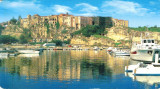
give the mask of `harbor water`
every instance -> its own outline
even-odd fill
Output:
[[[128,65],[135,63],[129,59],[129,56],[123,57],[119,56],[115,57],[108,54],[105,50],[99,51],[88,50],[86,51],[69,50],[63,51],[45,50],[42,54],[38,55],[37,54],[33,54],[25,55],[25,54],[14,57],[2,58],[0,60],[0,89],[55,89],[156,89],[160,88],[160,79],[159,77],[151,76],[152,77],[146,76],[133,76],[132,74],[126,73],[125,72],[125,66]]]

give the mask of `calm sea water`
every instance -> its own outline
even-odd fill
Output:
[[[129,57],[114,57],[110,55],[105,51],[44,51],[40,56],[36,55],[20,55],[16,57],[12,57],[5,59],[0,59],[0,89],[2,88],[7,89],[152,89],[156,88],[158,89],[160,87],[159,82],[160,84],[160,77],[155,77],[143,76],[135,77],[131,75],[133,74],[125,74],[124,69],[126,65],[132,64],[132,63],[129,59]]]

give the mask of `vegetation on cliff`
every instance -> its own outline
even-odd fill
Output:
[[[19,42],[23,44],[23,43],[27,43],[31,41],[32,39],[31,33],[30,29],[25,29],[27,28],[23,29],[23,32],[19,38]]]
[[[0,26],[0,36],[1,34],[1,33],[4,28],[1,24]]]
[[[7,35],[0,35],[0,43],[6,44],[7,43],[15,43],[19,41],[15,38],[11,36]]]
[[[76,35],[81,34],[86,37],[90,37],[92,35],[100,35],[105,33],[103,32],[107,33],[104,28],[101,27],[97,25],[87,25],[87,26],[82,28],[79,30],[74,32],[73,35]]]
[[[141,27],[133,28],[133,27],[129,29],[131,29],[137,31],[147,31],[156,32],[160,32],[160,27],[155,26],[153,27],[149,27],[143,26],[145,27]]]
[[[63,43],[68,44],[70,44],[70,40],[65,41],[57,40],[52,40],[51,43],[56,43],[56,46],[62,46]]]
[[[11,24],[16,25],[17,21],[18,20],[13,17],[10,21]]]

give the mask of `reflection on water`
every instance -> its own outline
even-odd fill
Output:
[[[160,87],[160,76],[136,76],[132,74],[134,73],[130,72],[125,72],[125,76],[128,77],[129,77],[134,81],[135,81],[145,84],[145,88],[150,89],[149,86],[153,86],[151,87],[155,88],[159,89]],[[129,65],[138,65],[136,64],[140,62],[138,61],[130,60]],[[157,71],[158,71],[158,70],[157,69]]]
[[[127,78],[124,76],[124,68],[129,62],[129,58],[127,57],[113,57],[110,55],[105,51],[78,51],[72,50],[74,51],[44,51],[43,54],[39,55],[39,57],[24,57],[19,56],[0,60],[0,72],[0,77],[4,77],[1,74],[1,73],[5,73],[5,77],[7,73],[12,74],[8,77],[6,78],[11,78],[11,80],[15,80],[15,79],[11,77],[18,76],[20,77],[18,78],[24,82],[22,79],[35,81],[39,83],[41,81],[45,79],[45,81],[71,81],[75,80],[81,82],[84,84],[82,80],[87,80],[91,81],[93,80],[97,82],[95,83],[94,84],[94,81],[92,86],[95,85],[96,87],[96,84],[99,80],[103,80],[105,82],[101,82],[99,83],[104,84],[103,86],[109,87],[106,81],[107,81],[111,84],[112,88],[120,88],[118,87],[125,88],[123,87],[128,88],[130,87],[122,86],[114,86],[114,84],[129,83],[126,81],[118,82],[120,81]],[[141,84],[136,85],[138,86],[131,86],[135,88],[141,85]],[[69,82],[73,85],[74,82]],[[0,85],[1,83],[1,78],[0,80]],[[64,83],[63,85],[60,86],[64,86]],[[53,84],[56,82],[52,83]],[[86,84],[89,82],[85,83]],[[69,86],[72,87],[74,86]],[[86,87],[89,88],[91,87]]]
[[[112,74],[112,72],[116,74],[117,73],[124,73],[122,64],[126,62],[124,62],[121,60],[114,58],[110,58],[109,60],[109,56],[105,51],[101,51],[96,53],[93,51],[45,51],[44,54],[40,55],[40,57],[26,58],[28,57],[22,56],[24,57],[20,56],[14,58],[10,58],[6,60],[1,60],[0,63],[1,63],[0,66],[6,68],[6,72],[8,72],[12,74],[17,74],[21,76],[26,76],[27,79],[37,79],[43,77],[43,78],[47,78],[55,80],[60,80],[79,79],[93,79],[98,78],[101,76],[111,76]],[[114,62],[117,61],[116,63]],[[119,65],[121,66],[116,66]]]

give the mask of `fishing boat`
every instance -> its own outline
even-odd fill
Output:
[[[17,50],[19,53],[24,54],[39,54],[41,52],[37,50]]]
[[[142,39],[141,42],[141,44],[133,44],[131,49],[130,56],[131,59],[141,61],[151,62],[154,61],[154,56],[155,52],[160,51],[160,45],[156,44],[155,45],[155,40],[151,39]]]

